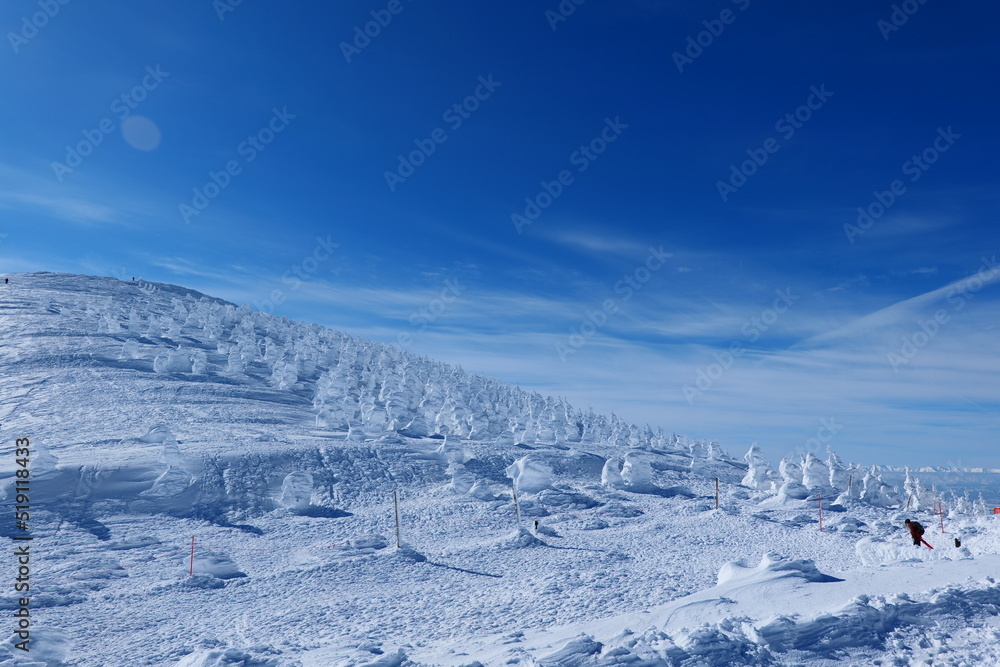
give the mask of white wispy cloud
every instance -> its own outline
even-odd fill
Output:
[[[865,236],[869,238],[894,236],[926,234],[943,230],[955,225],[958,221],[955,217],[947,215],[938,215],[888,214],[883,218],[879,219],[865,232]]]
[[[36,215],[40,217],[84,226],[113,225],[124,227],[148,226],[162,215],[162,210],[151,202],[133,193],[125,191],[113,182],[106,182],[92,175],[85,183],[58,183],[44,167],[37,170],[0,163],[0,180],[6,187],[0,191],[0,208]]]
[[[5,208],[17,210],[33,210],[65,221],[79,223],[111,223],[118,222],[116,211],[109,207],[98,203],[51,193],[39,194],[7,191],[0,191],[0,202]]]
[[[593,254],[609,254],[637,261],[643,260],[648,251],[650,243],[644,243],[633,239],[601,233],[576,229],[572,230],[564,230],[547,231],[542,233],[542,237],[550,241],[573,249],[580,250]]]
[[[931,305],[938,305],[950,298],[965,298],[961,295],[978,293],[984,287],[1000,281],[1000,268],[995,257],[984,259],[980,269],[972,275],[952,282],[934,290],[903,300],[856,319],[834,330],[815,336],[803,341],[802,345],[822,344],[840,338],[855,338],[873,330],[896,326],[902,323],[911,324],[922,315],[926,316],[926,312]]]

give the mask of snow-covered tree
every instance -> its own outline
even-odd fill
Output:
[[[650,463],[642,453],[633,451],[625,454],[624,461],[621,473],[621,477],[629,489],[637,491],[646,491],[653,488],[652,477],[652,468]]]
[[[863,488],[861,496],[861,500],[871,505],[879,507],[891,507],[898,504],[892,488],[882,479],[881,475],[877,473],[875,466],[873,466],[865,475],[862,482]]]
[[[952,500],[950,504],[951,509],[950,514],[952,516],[965,516],[972,513],[972,504],[969,498],[968,491],[966,491],[960,496],[952,492]]]
[[[759,490],[771,490],[773,481],[775,476],[768,460],[763,454],[761,449],[755,441],[751,446],[749,450],[744,456],[744,460],[748,465],[748,470],[740,484]]]
[[[828,485],[830,477],[830,472],[828,467],[818,458],[812,452],[808,452],[803,462],[802,471],[802,484],[811,491],[824,488]]]
[[[849,470],[843,463],[837,454],[829,448],[826,464],[829,470],[829,485],[839,491],[844,491],[848,489],[849,485]]]
[[[914,511],[922,508],[921,496],[924,492],[919,480],[913,476],[908,465],[905,470],[906,474],[904,482],[904,492],[907,497],[907,507]]]
[[[307,472],[297,471],[288,474],[284,477],[280,495],[278,501],[280,505],[294,511],[302,511],[308,508],[313,490],[313,476]]]
[[[519,459],[506,469],[507,476],[512,479],[515,487],[518,492],[536,493],[551,487],[553,476],[553,470],[547,463],[532,455],[528,455]]]
[[[802,482],[802,470],[800,465],[787,458],[783,458],[779,465],[779,473],[782,479],[782,483],[778,490],[778,500],[783,501],[789,499],[804,499],[808,497],[808,490]]]
[[[602,469],[601,478],[601,483],[603,486],[615,489],[622,489],[626,486],[620,471],[622,463],[618,457],[612,457],[607,459]]]

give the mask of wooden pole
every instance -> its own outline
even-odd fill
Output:
[[[943,520],[943,503],[938,504],[939,509],[940,525],[942,535],[945,532]]]
[[[193,566],[195,551],[195,536],[192,536],[191,541],[191,547],[189,563],[189,576],[193,576]]]
[[[822,503],[822,496],[821,492],[818,493],[819,515],[819,528],[820,532],[823,532],[823,526]]]
[[[908,510],[909,507],[911,503],[912,497],[912,495],[909,495],[908,498],[904,511]]]
[[[853,474],[852,472],[849,476],[849,498],[853,496]]]
[[[715,480],[715,509],[719,509],[719,479],[718,476]]]
[[[397,549],[401,548],[400,527],[400,519],[398,503],[398,493],[394,489],[393,493],[395,516],[395,525],[396,537]]]
[[[512,481],[512,495],[515,508],[517,526],[520,530],[521,524],[521,520],[517,495],[516,490],[516,486]]]

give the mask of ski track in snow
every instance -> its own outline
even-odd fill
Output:
[[[10,615],[0,665],[345,665],[834,665],[1000,665],[999,586],[1000,518],[953,511],[944,536],[928,508],[907,513],[852,500],[823,512],[827,530],[819,532],[815,500],[776,500],[772,493],[739,486],[747,464],[680,438],[650,440],[651,434],[611,420],[595,423],[599,436],[564,437],[560,405],[523,392],[505,393],[446,367],[310,327],[240,309],[180,287],[57,274],[18,274],[0,300],[1,487],[11,503],[14,437],[32,439],[32,655],[13,649]],[[424,393],[428,426],[444,423],[450,438],[388,434],[383,427],[394,414],[415,414],[407,384],[413,376],[438,383]],[[391,367],[360,375],[399,383],[400,393],[350,384],[354,366],[337,376],[344,345]],[[489,440],[455,437],[463,428],[498,429],[496,419],[472,415],[489,395],[502,402],[519,430]],[[308,507],[282,507],[283,482],[294,471],[310,500]],[[901,524],[904,516],[921,519],[934,550],[912,548]],[[518,533],[507,467],[525,455],[519,498],[523,529]],[[602,487],[605,460],[629,452],[628,469]],[[403,549],[397,549],[392,491],[399,491]],[[0,514],[0,536],[15,536],[11,505]],[[722,479],[721,509],[714,509],[714,477]],[[195,576],[188,577],[191,536],[195,537]],[[9,613],[17,604],[9,588],[0,603]],[[844,581],[818,581],[820,572]]]

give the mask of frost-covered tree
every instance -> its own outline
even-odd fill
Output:
[[[519,459],[506,469],[507,476],[513,480],[515,488],[518,492],[536,493],[552,487],[553,473],[551,466],[535,456],[528,455]]]
[[[309,507],[313,491],[313,476],[307,472],[297,471],[288,474],[284,477],[278,503],[282,506],[297,512],[304,511]]]
[[[132,335],[140,335],[143,330],[143,321],[138,311],[134,308],[131,308],[129,314],[127,324],[127,331]]]
[[[851,463],[848,467],[847,471],[848,475],[848,483],[843,492],[844,498],[856,500],[861,498],[863,491],[863,481],[866,471],[860,465]]]
[[[121,351],[119,354],[119,359],[130,360],[140,358],[141,355],[139,343],[134,338],[130,338],[124,343]]]
[[[621,473],[621,477],[629,489],[637,491],[646,491],[653,488],[652,477],[652,469],[651,465],[644,455],[639,452],[632,451],[625,454],[624,461]]]
[[[702,460],[706,459],[708,455],[708,450],[704,443],[699,440],[689,443],[688,448],[689,453],[693,460],[696,458]]]
[[[209,368],[209,364],[207,354],[202,350],[196,350],[191,354],[192,367],[191,372],[195,374],[205,374]]]
[[[190,373],[192,368],[190,354],[186,351],[178,347],[178,349],[159,354],[154,360],[153,368],[156,373],[164,373],[179,372]]]
[[[614,447],[618,447],[625,448],[629,446],[628,442],[630,434],[630,430],[625,422],[612,411],[609,422],[609,432],[607,436],[607,440],[608,444]]]
[[[157,372],[225,373],[234,376],[264,377],[279,391],[311,392],[317,426],[349,433],[354,440],[374,439],[387,432],[408,436],[445,435],[453,439],[528,445],[581,443],[631,449],[687,450],[688,442],[673,434],[667,437],[663,431],[631,424],[614,414],[607,416],[573,408],[564,398],[544,396],[463,371],[460,367],[431,361],[386,345],[361,340],[314,325],[307,325],[203,297],[148,293],[138,298],[144,305],[123,311],[112,301],[89,298],[76,299],[74,308],[63,308],[63,316],[84,316],[103,331],[117,332],[124,326],[130,341],[122,347],[121,359],[152,358]],[[192,335],[212,342],[213,348],[170,349],[162,345],[156,350],[138,345],[140,335],[154,341],[168,339],[175,345]],[[728,456],[714,442],[707,453],[699,442],[690,449],[698,459],[728,460]]]
[[[828,449],[828,457],[826,463],[829,470],[829,485],[839,491],[844,491],[848,489],[850,471],[843,463],[839,457],[832,449]]]
[[[782,481],[781,485],[778,490],[778,499],[782,501],[790,499],[796,499],[801,500],[807,498],[809,494],[808,490],[802,482],[802,470],[800,465],[792,461],[786,457],[779,464],[779,471]]]
[[[966,516],[972,513],[972,504],[969,498],[968,491],[966,491],[960,496],[952,492],[952,499],[950,505],[951,507],[950,516]]]
[[[767,458],[763,454],[761,449],[755,441],[751,446],[749,450],[744,456],[744,460],[748,465],[748,470],[741,482],[742,485],[759,490],[771,490],[774,473]]]
[[[601,478],[601,484],[606,487],[616,489],[622,489],[626,486],[620,471],[622,463],[618,457],[612,457],[607,459],[602,469]]]
[[[898,504],[892,488],[882,479],[881,475],[877,473],[875,466],[873,466],[865,475],[862,482],[863,487],[861,496],[861,500],[871,505],[879,507],[891,507]]]
[[[712,441],[707,445],[706,459],[713,461],[722,461],[729,458],[727,454],[716,441]]]
[[[812,452],[808,452],[803,462],[802,469],[802,484],[811,491],[824,488],[828,485],[830,477],[830,472],[828,467],[818,458]]]
[[[911,510],[920,510],[923,506],[921,498],[923,493],[923,489],[918,478],[914,477],[908,465],[905,470],[906,474],[904,482],[904,492],[907,497],[907,507]]]

